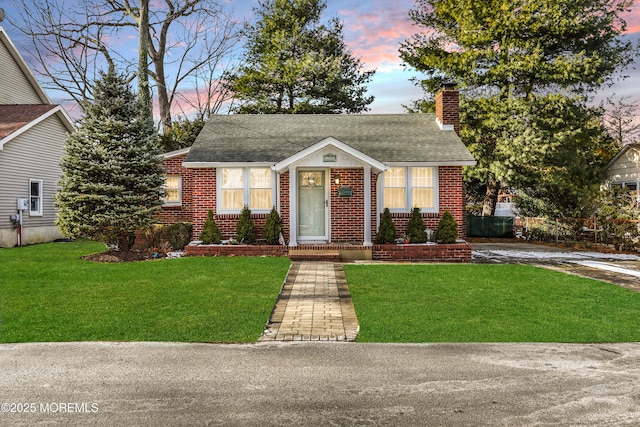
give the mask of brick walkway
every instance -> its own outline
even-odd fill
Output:
[[[279,297],[266,329],[259,341],[309,341],[313,340],[338,341],[355,341],[359,328],[355,312],[341,264],[329,262],[294,262]]]

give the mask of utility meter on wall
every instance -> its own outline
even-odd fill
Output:
[[[29,208],[29,203],[28,199],[24,198],[18,198],[17,201],[17,209],[20,210],[28,210]]]

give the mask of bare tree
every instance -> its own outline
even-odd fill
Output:
[[[230,54],[238,40],[237,22],[230,17],[219,0],[164,0],[150,3],[148,14],[149,41],[147,54],[142,57],[137,50],[129,49],[130,39],[138,37],[138,30],[144,26],[145,13],[141,13],[139,0],[13,0],[23,12],[11,23],[32,40],[31,53],[35,71],[45,78],[43,87],[64,92],[77,103],[92,98],[91,88],[100,70],[111,69],[135,78],[142,61],[150,60],[148,74],[154,83],[161,123],[166,129],[171,123],[171,109],[176,99],[185,88],[185,83],[201,77],[202,69],[212,63],[223,64],[221,56]],[[210,102],[217,103],[216,95],[212,94]],[[221,76],[224,69],[215,69]]]
[[[622,96],[615,102],[612,96],[606,100],[607,104],[604,115],[604,124],[612,137],[620,147],[635,142],[640,142],[640,119],[638,115],[640,108],[640,100],[631,100],[631,96]]]

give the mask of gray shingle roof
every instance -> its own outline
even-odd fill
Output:
[[[260,162],[277,163],[326,138],[332,137],[373,158],[386,163],[405,162],[468,163],[476,161],[454,131],[441,131],[436,123],[434,114],[391,114],[385,115],[366,114],[362,115],[217,115],[210,118],[198,136],[184,163],[221,162]]]

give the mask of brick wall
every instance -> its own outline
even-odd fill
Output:
[[[158,223],[163,224],[172,224],[176,222],[192,222],[192,214],[191,210],[192,206],[192,170],[183,168],[182,164],[187,154],[178,156],[163,160],[167,175],[180,175],[182,178],[182,202],[181,206],[164,206],[157,216]]]
[[[287,243],[290,239],[290,203],[289,190],[290,176],[288,171],[279,175],[280,183],[280,214],[283,224],[283,235]]]
[[[400,261],[422,261],[445,262],[470,262],[471,258],[472,244],[434,244],[430,245],[373,245],[372,259],[377,260]]]
[[[459,238],[466,238],[465,215],[465,200],[463,186],[462,166],[441,166],[439,169],[439,184],[440,188],[439,199],[439,209],[441,214],[448,210],[452,214],[458,225],[458,232]]]
[[[364,207],[365,200],[364,189],[364,170],[351,168],[337,168],[331,170],[330,174],[331,178],[331,242],[357,242],[362,243],[364,240]],[[338,197],[338,189],[344,186],[353,188],[353,193],[351,197]],[[333,178],[336,174],[340,174],[340,183],[336,185]]]
[[[192,219],[193,227],[193,232],[194,240],[198,238],[201,232],[209,210],[213,210],[215,215],[216,209],[216,169],[193,169],[192,175],[193,183],[192,189],[193,193]]]
[[[216,196],[216,169],[185,169],[181,165],[186,155],[164,160],[168,174],[180,174],[182,178],[182,207],[164,207],[158,217],[160,224],[168,224],[180,221],[193,223],[193,240],[199,237],[209,209],[215,212]],[[364,242],[364,170],[352,168],[331,169],[331,234],[333,242]],[[435,230],[441,215],[445,210],[449,210],[459,225],[459,237],[464,238],[466,233],[464,207],[462,168],[455,166],[439,167],[439,201],[440,213],[422,213],[427,228]],[[279,175],[280,183],[280,211],[284,226],[284,237],[289,241],[290,235],[289,224],[290,218],[289,171]],[[225,239],[235,236],[238,215],[216,215],[216,221]],[[377,176],[372,173],[371,181],[373,193],[370,200],[372,216],[371,221],[372,239],[377,231],[377,223],[376,219],[377,203],[375,191]],[[392,214],[399,238],[404,234],[410,217],[408,214]],[[262,236],[266,214],[255,214],[251,216],[256,223],[258,236]],[[350,186],[353,190],[353,197],[338,197],[338,188],[342,186]],[[340,173],[340,184],[336,185],[332,177]]]
[[[456,166],[440,166],[438,170],[439,196],[439,213],[429,213],[423,212],[422,215],[426,228],[432,230],[436,230],[442,214],[447,210],[451,213],[458,224],[458,234],[459,238],[466,238],[465,214],[465,203],[463,189],[462,167]],[[406,233],[407,228],[411,215],[410,213],[392,213],[392,217],[396,230],[396,237],[400,237]],[[375,228],[376,224],[375,219],[372,224],[373,231],[372,235],[374,238],[377,231]]]
[[[288,248],[285,246],[269,245],[200,245],[196,246],[187,246],[185,249],[187,255],[192,256],[287,256],[288,252]]]

